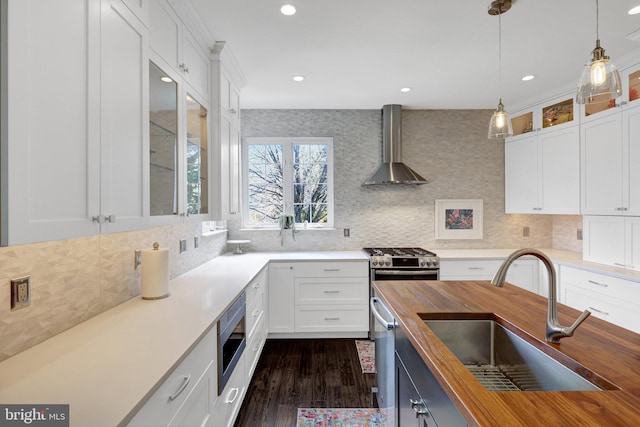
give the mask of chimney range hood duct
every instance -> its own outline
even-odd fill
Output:
[[[383,162],[377,170],[363,185],[386,185],[390,184],[419,185],[428,183],[428,181],[403,163],[402,164],[401,115],[401,105],[384,105],[382,110],[383,120],[383,132],[382,136],[383,144]]]

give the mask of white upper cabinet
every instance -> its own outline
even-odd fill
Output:
[[[147,202],[148,198],[149,131],[148,122],[148,72],[147,29],[117,0],[102,0],[100,47],[101,57],[101,95],[100,123],[101,139],[101,211],[104,216],[103,230],[108,232],[137,230],[148,227],[149,211]]]
[[[166,70],[166,65],[181,75],[195,90],[204,101],[209,101],[210,83],[210,60],[205,47],[201,47],[189,26],[188,22],[183,21],[174,10],[179,6],[179,2],[168,2],[159,0],[151,2],[150,11],[150,46],[166,63],[157,65]]]
[[[149,19],[149,4],[150,0],[121,0],[135,15],[141,22],[144,26],[148,27]]]
[[[8,5],[7,86],[7,130],[2,145],[7,154],[2,191],[6,198],[3,214],[2,244],[11,245],[79,237],[105,232],[129,230],[145,226],[143,158],[147,155],[145,116],[147,97],[146,72],[143,65],[146,60],[146,28],[121,1],[33,0],[10,0]]]
[[[240,213],[241,171],[240,106],[240,89],[245,83],[244,76],[225,42],[217,42],[214,47],[213,76],[214,99],[218,100],[217,111],[213,118],[216,122],[214,128],[218,129],[215,134],[218,158],[218,164],[220,164],[218,194],[217,200],[221,202],[216,208],[214,216],[220,218],[232,218]]]
[[[7,201],[3,215],[2,244],[11,245],[81,236],[99,233],[99,229],[91,220],[91,215],[99,215],[99,140],[95,136],[96,127],[89,128],[88,119],[98,117],[99,111],[90,101],[90,95],[96,95],[96,82],[89,78],[90,69],[96,62],[90,63],[87,34],[99,25],[100,8],[95,2],[68,0],[53,2],[42,0],[13,0],[8,3],[8,57],[7,126],[3,149],[7,150],[6,170],[2,173],[8,178],[2,181],[2,192]],[[35,41],[48,40],[46,45]],[[51,67],[57,63],[65,67]]]
[[[615,110],[613,114],[600,113],[599,117],[582,125],[581,145],[582,151],[582,213],[590,215],[640,215],[640,150],[640,105],[622,110]]]
[[[579,129],[573,118],[574,104],[572,99],[565,96],[521,112],[514,118],[514,136],[506,140],[505,149],[505,213],[579,214],[580,210],[580,136]]]
[[[537,135],[532,135],[528,137],[505,143],[505,213],[537,213],[540,208],[539,192],[538,139]]]

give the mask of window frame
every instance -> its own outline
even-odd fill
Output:
[[[334,229],[334,156],[333,137],[244,137],[242,141],[243,188],[242,219],[244,229],[265,230],[279,230],[279,224],[253,223],[249,222],[250,215],[249,210],[249,180],[248,149],[249,145],[282,145],[283,167],[283,184],[284,212],[289,213],[293,212],[293,191],[293,145],[327,145],[327,222],[321,223],[296,223],[296,229]]]

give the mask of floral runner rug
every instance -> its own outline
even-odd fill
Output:
[[[376,373],[375,362],[375,342],[368,340],[356,340],[355,342],[358,353],[359,358],[363,373]]]
[[[385,418],[383,412],[376,408],[298,408],[297,419],[297,427],[385,427]]]

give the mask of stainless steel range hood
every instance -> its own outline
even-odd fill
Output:
[[[409,185],[419,185],[428,183],[429,182],[402,162],[402,141],[401,131],[402,123],[401,110],[402,106],[393,104],[391,105],[384,105],[382,110],[383,118],[383,132],[382,136],[383,144],[383,162],[377,170],[363,185],[396,185],[400,184]]]

